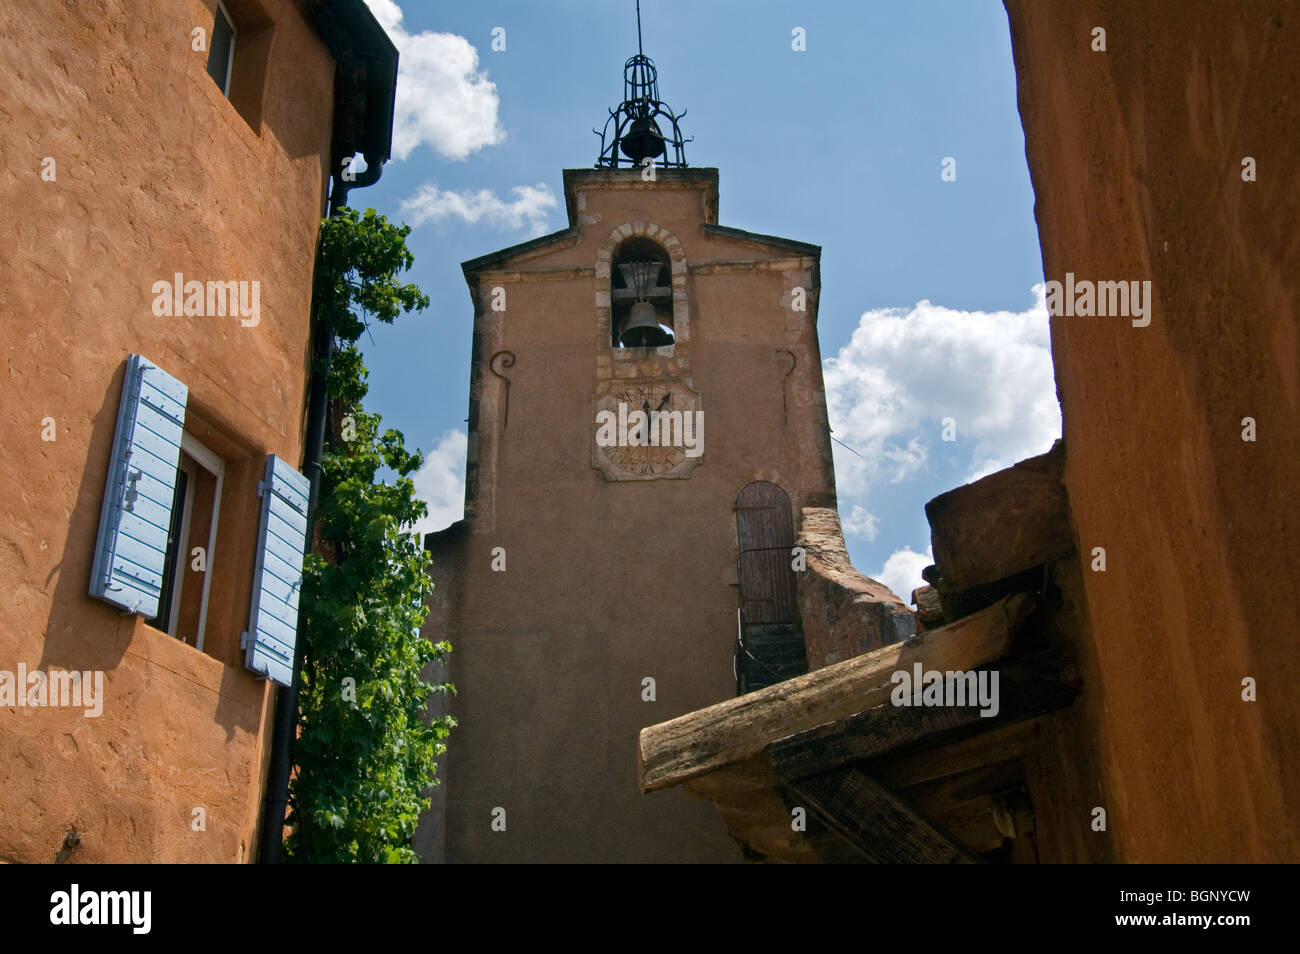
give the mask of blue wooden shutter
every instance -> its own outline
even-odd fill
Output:
[[[188,388],[139,354],[129,356],[124,378],[91,575],[90,594],[147,619],[156,616],[160,601]]]
[[[306,517],[309,489],[309,480],[279,457],[269,455],[265,479],[259,483],[259,494],[263,500],[248,633],[244,634],[242,645],[246,651],[245,664],[251,670],[282,685],[291,685],[307,524]]]

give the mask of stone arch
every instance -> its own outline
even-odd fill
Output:
[[[616,249],[628,238],[643,237],[661,245],[667,253],[670,261],[670,282],[672,290],[673,328],[676,344],[684,344],[690,341],[690,316],[686,287],[687,265],[685,253],[679,240],[668,230],[652,223],[637,222],[622,224],[613,229],[597,249],[595,267],[597,290],[595,296],[597,327],[597,341],[607,349],[612,338],[612,304],[609,290],[613,256]]]

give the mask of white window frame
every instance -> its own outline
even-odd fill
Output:
[[[203,649],[218,526],[223,489],[225,462],[186,431],[182,433],[181,450],[215,477],[215,484],[210,528],[205,554],[205,566],[195,647],[198,651]],[[174,634],[180,602],[179,584],[175,592],[170,629]],[[176,574],[179,581],[189,564],[189,552],[187,548],[179,556],[180,572]],[[186,500],[187,511],[184,517],[183,547],[188,548],[188,534],[190,501]]]
[[[177,634],[186,563],[186,556],[184,549],[188,542],[194,501],[196,494],[198,475],[194,467],[182,456],[177,469],[186,473],[187,479],[185,498],[181,503],[182,515],[176,543],[177,550],[175,554],[172,572],[169,616],[165,622],[167,634],[173,635]],[[182,431],[182,444],[185,438]]]

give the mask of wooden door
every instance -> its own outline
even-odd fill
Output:
[[[750,483],[742,490],[736,501],[739,560],[738,572],[741,608],[746,624],[790,623],[796,619],[796,580],[791,566],[794,537],[789,497],[778,485],[762,481]]]

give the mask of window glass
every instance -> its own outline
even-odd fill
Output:
[[[174,502],[163,573],[162,591],[157,616],[149,621],[150,625],[202,650],[209,587],[210,551],[215,543],[224,463],[186,433],[178,467]]]
[[[189,473],[183,464],[178,469],[162,581],[157,617],[149,620],[150,625],[169,632],[174,595],[177,589],[178,555],[188,508]]]
[[[209,47],[209,55],[207,65],[207,71],[225,95],[229,96],[229,81],[233,56],[235,33],[234,27],[223,7],[219,4],[217,9]]]

